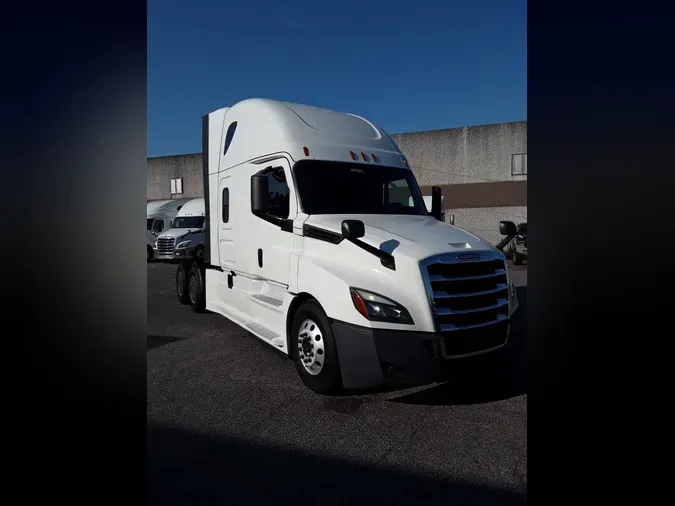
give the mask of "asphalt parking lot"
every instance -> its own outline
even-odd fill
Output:
[[[197,314],[177,302],[174,285],[175,266],[153,263],[148,266],[147,447],[148,503],[153,504],[358,504],[375,501],[384,504],[422,504],[433,500],[450,501],[442,504],[525,504],[527,486],[527,458],[526,329],[524,318],[526,303],[527,267],[511,267],[512,277],[518,286],[521,305],[515,317],[508,353],[511,357],[509,369],[496,368],[491,360],[476,361],[462,368],[445,384],[326,398],[310,392],[301,382],[290,360],[218,314]]]

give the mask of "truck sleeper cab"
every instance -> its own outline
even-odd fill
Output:
[[[176,275],[178,299],[198,312],[208,310],[222,315],[291,357],[304,384],[317,393],[328,394],[340,388],[355,389],[378,387],[389,374],[412,382],[428,382],[441,377],[453,360],[496,350],[507,344],[511,317],[518,303],[502,253],[481,238],[441,221],[441,190],[434,187],[432,209],[429,213],[408,161],[393,140],[380,127],[361,117],[308,106],[260,99],[249,99],[206,115],[202,120],[206,228],[204,260],[179,264]]]
[[[174,260],[189,259],[195,257],[202,261],[204,252],[204,239],[205,205],[203,198],[197,198],[188,201],[183,205],[174,218],[171,228],[158,236],[156,249],[158,260]]]

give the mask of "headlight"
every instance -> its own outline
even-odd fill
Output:
[[[355,309],[368,320],[382,322],[413,325],[414,321],[408,311],[402,306],[396,302],[379,295],[360,289],[350,288],[350,293]]]
[[[188,247],[191,242],[190,240],[186,240],[188,241],[183,241],[177,244],[176,249],[183,249]]]

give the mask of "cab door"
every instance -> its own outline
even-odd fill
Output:
[[[292,182],[290,162],[285,158],[280,158],[264,164],[265,168],[258,172],[267,176],[270,199],[267,214],[277,218],[274,223],[259,216],[254,216],[255,224],[255,242],[258,267],[258,277],[289,287],[289,275],[294,239],[292,223],[297,214],[297,200]]]
[[[232,179],[229,174],[220,176],[218,190],[218,215],[210,217],[211,227],[218,227],[218,246],[220,265],[224,270],[235,269],[235,239],[233,229],[234,216],[231,212],[231,194],[230,190]]]

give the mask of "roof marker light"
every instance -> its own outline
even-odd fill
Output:
[[[356,154],[354,152],[350,151],[350,155],[353,160],[356,160],[357,158]]]
[[[401,159],[403,160],[403,162],[404,166],[408,167],[408,162],[406,158]]]
[[[305,156],[309,156],[309,151],[308,147],[304,146],[306,147],[303,147],[303,151]]]
[[[377,163],[377,158],[375,154],[371,154],[372,161]]]
[[[368,159],[367,155],[363,152],[361,152],[361,156],[363,160],[367,162],[368,160]]]

